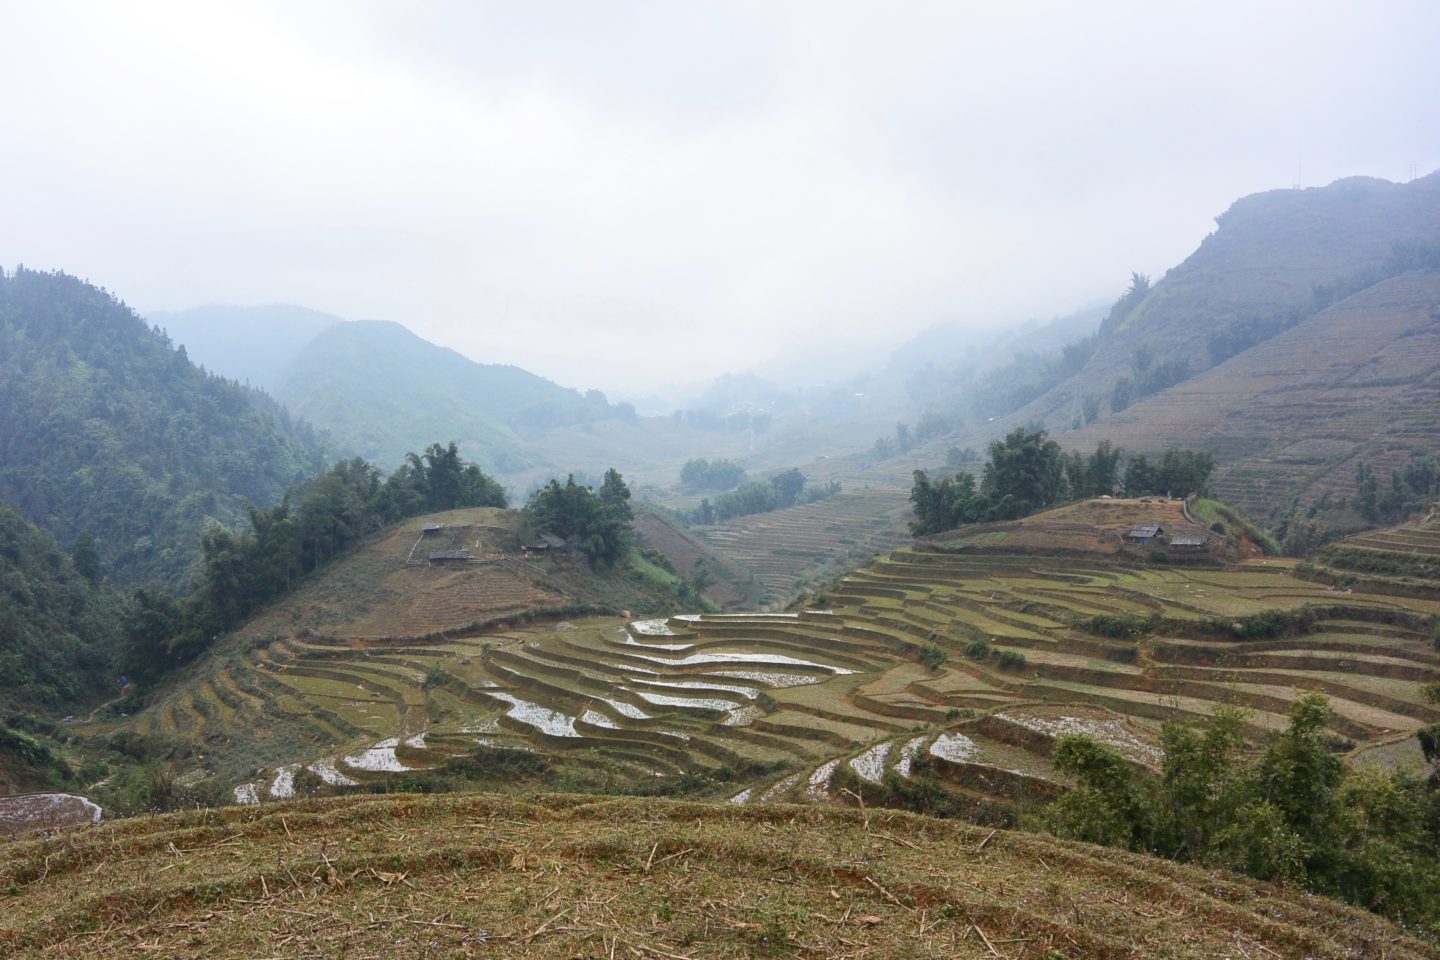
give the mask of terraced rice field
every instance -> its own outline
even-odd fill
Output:
[[[1440,715],[1421,695],[1422,684],[1440,677],[1440,657],[1429,643],[1429,624],[1440,603],[1343,591],[1295,578],[1285,561],[1184,568],[1126,566],[1108,559],[979,553],[924,544],[894,552],[843,578],[825,595],[826,610],[694,616],[628,622],[610,617],[444,640],[291,637],[273,642],[137,718],[139,729],[191,743],[191,760],[233,785],[237,801],[289,796],[301,767],[337,787],[383,780],[499,748],[534,752],[549,762],[639,785],[657,777],[701,776],[710,795],[742,804],[758,800],[841,801],[892,771],[908,776],[919,762],[957,794],[1004,805],[1041,800],[1066,786],[1048,760],[1057,735],[1081,731],[1113,745],[1139,765],[1156,765],[1159,726],[1168,717],[1204,718],[1221,703],[1243,707],[1248,729],[1257,736],[1284,725],[1287,708],[1308,689],[1326,693],[1335,708],[1331,726],[1355,758],[1390,763],[1413,755],[1414,733]],[[1236,617],[1308,605],[1317,616],[1311,632],[1242,640],[1230,628]],[[1087,633],[1080,621],[1095,614],[1156,615],[1160,627],[1137,643]],[[916,656],[931,644],[949,655],[939,670],[922,666]],[[977,661],[965,652],[976,639],[986,640],[992,655]],[[1023,664],[1005,666],[1000,653],[1023,654]]]
[[[1333,560],[1338,565],[1349,565],[1347,553],[1355,550],[1361,559],[1368,557],[1378,562],[1373,569],[1385,569],[1387,560],[1400,573],[1416,568],[1440,569],[1440,508],[1435,508],[1422,518],[1384,529],[1364,532],[1343,540],[1337,546],[1343,548]]]
[[[897,488],[878,488],[840,494],[816,503],[739,518],[706,530],[702,535],[713,549],[735,567],[754,576],[762,592],[762,604],[774,608],[783,607],[810,586],[909,540],[908,525],[911,515],[907,492]]]

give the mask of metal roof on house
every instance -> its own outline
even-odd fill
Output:
[[[1207,541],[1207,537],[1202,534],[1194,533],[1175,533],[1169,539],[1169,543],[1173,546],[1204,546]]]
[[[1129,538],[1136,538],[1147,539],[1152,538],[1163,532],[1159,524],[1148,523],[1146,524],[1137,524],[1133,526],[1126,535]]]

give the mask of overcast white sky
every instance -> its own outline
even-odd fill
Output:
[[[1440,4],[1430,0],[1348,2],[818,3],[282,2],[0,2],[0,264],[63,269],[106,286],[141,311],[220,303],[294,302],[354,319],[392,319],[483,362],[515,362],[571,385],[644,391],[644,381],[744,369],[798,339],[894,330],[894,339],[942,319],[990,325],[1051,316],[1122,290],[1132,269],[1158,274],[1187,255],[1236,196],[1293,185],[1301,156],[1306,186],[1360,173],[1399,181],[1440,167]]]

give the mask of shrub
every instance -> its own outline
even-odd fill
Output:
[[[948,661],[948,653],[932,642],[924,647],[919,653],[917,659],[930,670],[937,671]]]
[[[1128,639],[1152,631],[1156,623],[1156,619],[1153,615],[1149,617],[1142,617],[1132,614],[1111,615],[1097,614],[1082,623],[1084,628],[1090,632],[1119,639]]]
[[[999,652],[997,659],[997,664],[1001,669],[1010,670],[1018,670],[1024,668],[1027,662],[1027,659],[1024,654],[1017,651],[1004,650]]]
[[[977,638],[967,645],[965,652],[965,656],[970,659],[981,662],[988,660],[991,654],[991,649],[987,640],[983,638]]]

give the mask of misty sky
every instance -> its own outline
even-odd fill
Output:
[[[745,368],[806,337],[900,336],[943,319],[990,326],[1056,314],[1121,292],[1132,269],[1159,274],[1189,253],[1236,196],[1295,184],[1301,159],[1305,186],[1360,173],[1399,181],[1440,167],[1440,2],[1067,3],[438,3],[0,2],[0,264],[63,269],[105,286],[142,311],[221,303],[294,302],[354,319],[392,319],[483,362],[515,362],[571,385],[643,392],[645,384]]]

